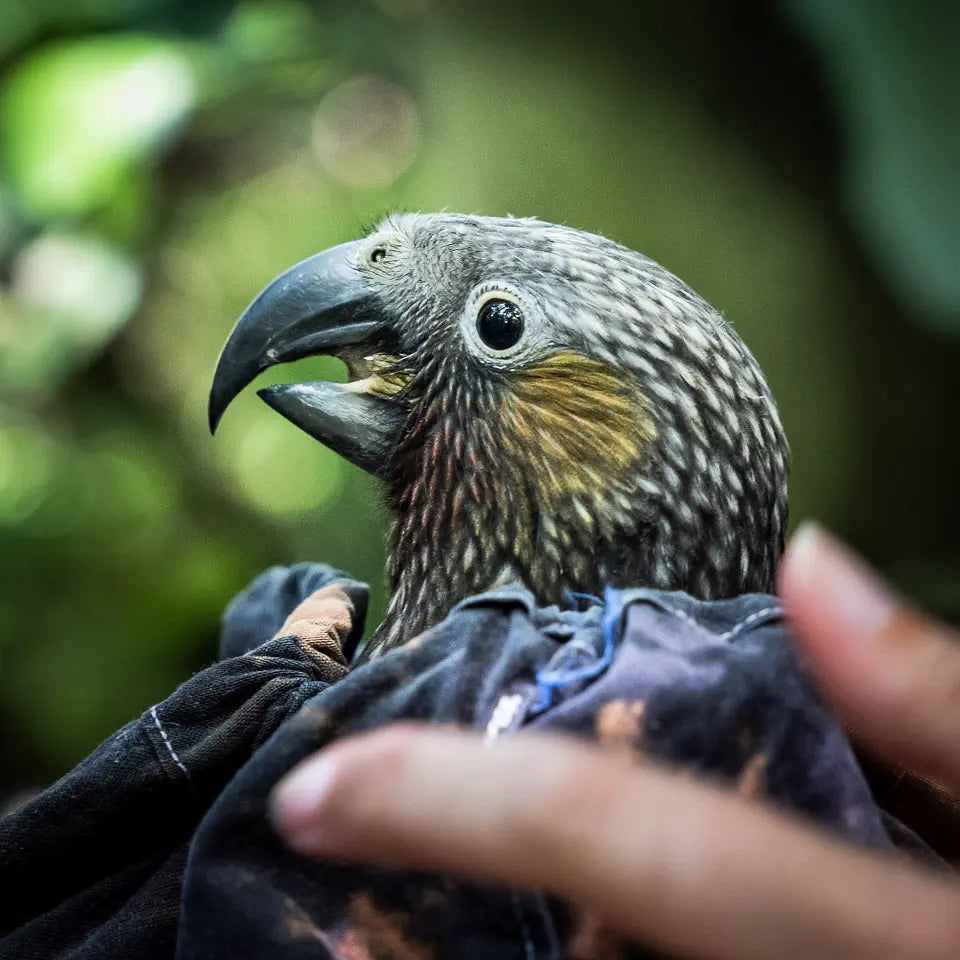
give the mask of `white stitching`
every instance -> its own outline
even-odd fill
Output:
[[[189,772],[178,756],[170,741],[166,732],[160,722],[155,705],[150,708],[150,713],[166,747],[170,755],[176,764],[189,779]]]
[[[670,613],[694,627],[699,631],[703,631],[705,626],[681,609],[668,606],[666,608]]]
[[[761,619],[774,614],[782,614],[782,607],[779,605],[774,605],[755,612],[747,617],[742,621],[736,624],[728,631],[717,638],[722,642],[728,641],[745,630],[749,626]]]
[[[737,623],[729,630],[722,634],[718,635],[716,639],[720,642],[726,642],[732,639],[757,621],[774,614],[779,615],[783,613],[781,605],[774,605],[754,612],[741,621]],[[704,625],[681,609],[666,605],[665,609],[674,616],[701,631],[706,629]]]

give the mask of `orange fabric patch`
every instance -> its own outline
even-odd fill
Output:
[[[319,590],[303,601],[292,611],[274,638],[296,636],[319,654],[325,655],[346,668],[346,662],[342,652],[342,646],[353,626],[354,609],[351,601],[340,585],[333,583]]]

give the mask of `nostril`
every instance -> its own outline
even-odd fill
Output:
[[[370,252],[369,258],[372,263],[378,263],[383,261],[386,257],[386,249],[382,247],[376,247]]]

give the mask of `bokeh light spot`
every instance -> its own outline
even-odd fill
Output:
[[[313,120],[313,146],[315,154],[326,171],[336,179],[353,187],[382,187],[393,183],[413,162],[420,147],[420,121],[417,106],[410,94],[400,86],[377,76],[366,75],[350,79],[331,90],[320,103]]]
[[[24,306],[57,312],[70,329],[70,340],[83,345],[97,344],[127,319],[139,302],[141,283],[139,272],[129,259],[93,236],[48,234],[25,247],[13,264],[11,290]]]
[[[156,38],[127,35],[117,35],[49,45],[24,61],[7,81],[0,105],[0,143],[8,173],[24,207],[35,216],[73,214],[92,210],[110,198],[131,166],[164,142],[186,118],[196,102],[196,85],[190,65],[178,47]]]

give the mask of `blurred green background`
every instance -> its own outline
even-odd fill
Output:
[[[792,516],[818,516],[854,542],[907,592],[949,618],[960,620],[957,390],[960,374],[960,4],[926,0],[634,3],[242,0],[0,0],[0,792],[44,784],[214,656],[218,616],[229,597],[267,564],[310,558],[330,561],[375,584],[374,624],[382,607],[383,517],[372,482],[272,413],[249,390],[232,407],[215,441],[205,429],[205,399],[216,355],[233,321],[261,286],[293,261],[349,237],[390,209],[438,209],[538,216],[611,235],[664,263],[725,312],[758,356],[772,383],[793,445]],[[314,360],[279,372],[289,379],[337,375],[335,361]]]

